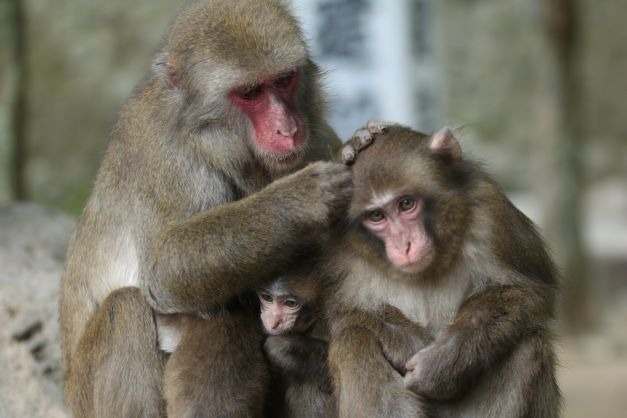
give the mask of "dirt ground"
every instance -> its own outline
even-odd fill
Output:
[[[608,312],[600,331],[582,337],[561,339],[558,346],[558,355],[561,363],[558,372],[558,379],[564,398],[563,418],[627,418],[627,297],[623,304],[612,307]]]

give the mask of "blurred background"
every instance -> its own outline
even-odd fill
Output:
[[[566,400],[564,417],[627,417],[627,119],[627,3],[623,0],[586,1],[557,0],[292,0],[294,11],[301,21],[316,61],[327,71],[326,82],[331,104],[328,117],[344,139],[371,118],[398,121],[428,133],[446,124],[457,129],[465,152],[484,163],[518,207],[540,225],[562,270],[564,287],[556,331],[561,363],[559,378]],[[0,292],[0,309],[14,325],[4,336],[13,351],[5,366],[34,357],[38,366],[29,376],[40,379],[58,384],[58,366],[40,358],[55,358],[55,347],[21,334],[46,321],[42,299],[29,299],[34,313],[28,315],[16,295],[31,294],[14,283],[19,275],[27,282],[33,278],[39,242],[56,233],[62,242],[45,274],[51,278],[36,285],[50,288],[46,297],[55,297],[67,235],[86,200],[117,111],[131,91],[149,70],[151,58],[173,18],[187,2],[182,0],[89,1],[81,0],[0,0],[0,254]],[[65,226],[60,232],[35,223],[34,217],[48,217]],[[63,408],[54,397],[41,416],[64,416]],[[26,254],[30,264],[29,274],[6,267]],[[0,393],[0,416],[8,416],[15,410],[3,406]],[[22,237],[27,229],[38,235],[35,241]],[[17,206],[16,201],[34,202],[39,205]],[[21,228],[17,219],[25,219],[30,228]],[[8,250],[9,242],[25,242]],[[55,339],[54,329],[44,338]]]

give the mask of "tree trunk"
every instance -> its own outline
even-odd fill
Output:
[[[12,199],[26,199],[26,188],[24,176],[24,169],[26,153],[26,140],[25,135],[26,119],[27,76],[24,9],[22,0],[1,0],[0,5],[0,64],[0,153],[2,172],[0,176],[0,201]]]
[[[579,124],[580,88],[577,69],[578,59],[578,43],[577,8],[575,0],[539,0],[540,23],[542,36],[540,61],[543,85],[540,112],[541,135],[539,148],[542,160],[541,179],[541,191],[546,234],[561,269],[563,281],[562,315],[569,332],[576,333],[584,330],[592,324],[589,285],[587,279],[585,253],[582,241],[582,209],[583,185],[582,142]]]

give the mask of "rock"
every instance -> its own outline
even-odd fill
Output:
[[[7,325],[0,328],[0,417],[66,418],[70,415],[63,403],[58,324],[58,299],[60,279],[67,245],[75,225],[74,219],[62,213],[29,203],[0,204],[0,323]]]

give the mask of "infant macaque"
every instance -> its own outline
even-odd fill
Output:
[[[324,417],[333,416],[335,409],[326,361],[328,350],[328,341],[312,336],[318,335],[323,321],[318,321],[320,312],[320,302],[323,285],[312,269],[304,265],[288,271],[265,288],[257,291],[260,303],[260,316],[264,332],[268,334],[264,347],[265,354],[271,365],[272,375],[270,392],[266,406],[268,416],[285,417]]]

